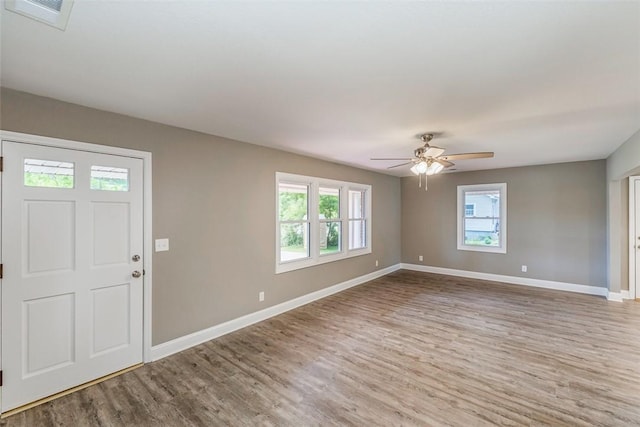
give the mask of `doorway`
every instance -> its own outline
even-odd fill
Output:
[[[143,362],[150,346],[148,298],[150,289],[150,255],[145,219],[146,197],[145,166],[150,166],[150,154],[39,137],[2,133],[3,168],[2,179],[2,365],[3,378],[1,407],[4,412]]]

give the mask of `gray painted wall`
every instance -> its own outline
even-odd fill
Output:
[[[3,88],[1,94],[0,129],[149,151],[153,154],[153,238],[169,237],[171,251],[153,254],[153,345],[158,344],[376,270],[375,260],[380,260],[380,269],[400,262],[401,198],[400,179],[393,177],[301,156],[71,104]],[[283,274],[275,275],[275,171],[302,174],[368,184],[373,186],[373,250],[371,254]],[[258,291],[266,291],[265,303],[258,303]]]
[[[418,186],[417,177],[402,178],[402,262],[464,270],[606,287],[606,172],[604,160],[593,161],[445,174],[429,178],[428,193]],[[507,182],[507,254],[458,251],[456,243],[457,185]],[[528,265],[528,273],[521,273],[522,264]],[[423,263],[418,261],[419,254],[424,256]]]

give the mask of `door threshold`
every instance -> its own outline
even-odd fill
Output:
[[[134,370],[144,365],[144,363],[140,363],[112,373],[82,384],[35,401],[18,407],[0,414],[0,420],[48,402],[94,385],[123,374]]]

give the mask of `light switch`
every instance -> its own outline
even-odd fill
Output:
[[[169,249],[169,241],[168,237],[163,239],[156,239],[155,242],[155,251],[157,252],[164,251],[168,251]]]

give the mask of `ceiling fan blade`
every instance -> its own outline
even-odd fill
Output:
[[[451,162],[446,160],[443,160],[441,156],[441,158],[437,158],[433,160],[441,164],[446,168],[453,166],[454,166],[454,163]]]
[[[414,159],[412,158],[408,158],[404,157],[406,158],[370,158],[370,160],[398,160],[403,161],[401,160],[407,161],[411,161]]]
[[[447,155],[439,157],[439,160],[462,160],[467,159],[486,158],[490,158],[494,157],[494,152],[477,152],[475,153],[464,153]]]
[[[404,163],[388,167],[386,168],[389,169],[390,169],[403,166],[413,163],[414,162],[410,161],[405,163]]]
[[[433,146],[429,146],[424,153],[426,157],[437,157],[444,153],[445,149],[439,147]]]

